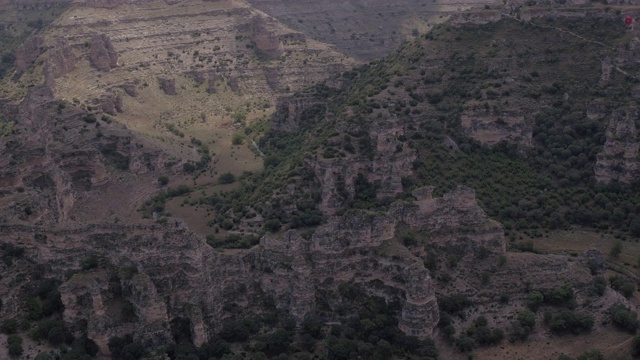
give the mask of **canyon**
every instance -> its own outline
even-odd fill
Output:
[[[490,25],[513,10],[497,2],[468,3],[404,1],[348,1],[332,4],[309,1],[215,0],[74,0],[70,1],[0,0],[0,12],[22,14],[49,11],[62,14],[31,33],[14,50],[14,65],[0,90],[0,243],[22,248],[25,254],[0,264],[0,318],[20,318],[29,311],[30,286],[44,277],[56,283],[63,309],[60,315],[72,333],[94,341],[99,359],[112,357],[111,339],[131,334],[137,344],[165,359],[166,344],[177,343],[178,324],[186,324],[189,341],[196,348],[216,339],[227,322],[262,316],[290,317],[298,331],[311,316],[319,318],[324,330],[356,320],[359,314],[346,313],[345,285],[392,308],[396,329],[413,339],[446,343],[439,325],[444,298],[463,296],[471,302],[469,314],[486,314],[490,326],[509,329],[517,312],[525,308],[532,289],[548,289],[569,284],[581,311],[593,315],[596,331],[606,331],[606,309],[616,302],[632,308],[636,302],[612,290],[600,297],[592,297],[593,281],[607,272],[603,254],[597,250],[556,254],[514,250],[527,232],[514,232],[514,222],[502,224],[487,214],[487,203],[466,185],[446,184],[451,190],[442,192],[420,179],[420,163],[442,146],[453,159],[473,146],[485,152],[514,145],[514,157],[531,151],[543,141],[536,112],[544,100],[550,108],[566,108],[576,94],[551,85],[551,73],[519,70],[525,60],[536,64],[563,64],[574,55],[552,56],[553,48],[521,61],[530,44],[501,41],[461,57],[453,47],[465,46],[461,35],[444,45],[434,45],[438,39],[468,26]],[[590,100],[583,118],[607,124],[592,170],[597,182],[632,184],[638,177],[637,109],[621,102]],[[599,82],[613,93],[634,72],[637,37],[612,60],[603,59]],[[171,215],[179,207],[207,213],[201,225],[212,237],[260,235],[256,243],[244,248],[214,247],[209,237],[195,231],[186,216]],[[262,186],[271,186],[265,200],[243,208],[215,203],[215,195],[246,189],[246,198]],[[301,196],[316,200],[311,207],[320,214],[319,225],[294,227],[282,220],[302,206]],[[150,217],[140,210],[162,196],[181,201],[174,209],[156,205]],[[297,135],[303,142],[289,158],[272,159]],[[262,223],[270,209],[284,214],[269,232]],[[496,52],[516,47],[500,69],[492,69]],[[459,332],[472,325],[471,315],[454,320]],[[238,182],[227,187],[219,179],[226,172]],[[541,328],[536,342],[554,335]],[[258,146],[262,137],[270,140],[264,154]],[[264,184],[250,182],[264,171]],[[451,28],[436,27],[451,17]],[[228,229],[215,222],[218,218],[229,221]],[[321,96],[309,90],[315,86],[326,93]],[[429,127],[450,132],[428,133]],[[168,195],[182,188],[188,194]]]

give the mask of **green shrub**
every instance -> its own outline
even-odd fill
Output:
[[[550,289],[541,290],[544,298],[544,303],[552,305],[563,305],[573,300],[574,300],[574,293],[573,289],[570,285],[566,284],[561,286]]]
[[[632,355],[636,357],[640,356],[640,333],[633,338],[632,347]]]
[[[283,329],[276,329],[274,332],[261,336],[260,339],[265,345],[264,353],[269,356],[273,356],[281,354],[287,352],[291,343],[293,338],[292,333]]]
[[[265,230],[274,233],[280,230],[281,226],[281,224],[279,220],[275,219],[271,219],[271,220],[266,221],[264,225]]]
[[[456,345],[458,349],[462,352],[467,352],[472,351],[475,347],[476,345],[474,339],[470,337],[465,334],[462,334],[456,341]]]
[[[232,136],[232,144],[235,145],[239,145],[243,144],[245,136],[243,134],[239,133],[234,133]]]
[[[416,237],[414,232],[410,230],[406,230],[408,231],[405,231],[400,234],[400,238],[405,246],[409,247],[414,246],[418,243],[417,242]]]
[[[537,311],[540,306],[544,303],[544,296],[540,291],[534,290],[529,294],[527,302],[527,307],[533,311]]]
[[[604,360],[605,358],[601,351],[597,350],[588,350],[577,357],[576,360]]]
[[[10,335],[16,333],[18,328],[18,321],[15,319],[5,319],[0,325],[0,331],[4,334]]]
[[[160,185],[163,186],[167,185],[169,182],[169,178],[167,176],[161,175],[163,176],[159,176],[157,180]]]
[[[189,162],[185,162],[183,165],[183,172],[187,174],[193,173],[196,169],[195,165]]]
[[[559,334],[571,333],[576,334],[580,334],[590,332],[592,329],[594,324],[594,320],[592,316],[585,314],[580,314],[568,311],[564,311],[559,313],[551,315],[551,319],[549,321],[549,327],[552,332]]]
[[[89,113],[91,114],[86,114],[83,118],[84,121],[88,123],[95,123],[96,121],[96,116],[97,115]]]
[[[235,182],[236,180],[236,176],[231,173],[225,173],[220,175],[218,180],[219,184],[230,184]]]
[[[16,358],[21,356],[23,352],[24,351],[22,346],[23,340],[19,335],[10,335],[7,340],[8,350],[10,356]]]
[[[612,288],[620,293],[624,296],[628,298],[632,296],[636,289],[635,283],[631,280],[627,278],[622,275],[616,274],[617,275],[612,275],[609,279]]]
[[[454,294],[452,295],[443,297],[438,299],[438,303],[441,310],[453,315],[459,313],[467,307],[471,306],[472,303],[465,294]]]
[[[82,270],[87,271],[97,268],[99,264],[99,260],[97,256],[95,255],[90,255],[90,256],[83,258],[81,262],[81,266]]]
[[[141,358],[144,353],[144,349],[141,344],[135,342],[132,335],[128,334],[121,337],[116,336],[109,338],[108,343],[108,347],[111,352],[114,359],[119,359],[136,360]]]
[[[605,278],[600,276],[595,278],[593,287],[593,291],[596,295],[601,296],[605,294],[607,287],[607,283]]]
[[[519,312],[516,318],[516,320],[512,325],[511,330],[511,334],[513,338],[521,340],[526,340],[535,326],[536,316],[534,312],[525,309]]]
[[[618,258],[621,253],[623,248],[622,243],[622,242],[618,240],[618,241],[615,242],[610,251],[610,253],[611,257],[616,258]]]
[[[632,334],[636,332],[638,325],[637,313],[630,310],[623,305],[619,303],[609,308],[608,312],[612,322],[615,326],[619,328]]]
[[[42,353],[38,353],[35,357],[34,360],[54,360],[54,358],[48,353],[40,352]]]

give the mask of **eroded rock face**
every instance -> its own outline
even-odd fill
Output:
[[[611,114],[611,118],[605,134],[606,140],[602,152],[598,155],[596,165],[594,169],[597,181],[604,183],[608,183],[612,181],[617,181],[625,183],[630,183],[638,179],[640,172],[639,147],[637,125],[639,118],[638,108],[623,108],[615,111]]]
[[[22,73],[37,60],[41,53],[41,47],[43,46],[44,42],[42,38],[37,36],[35,37],[29,38],[26,42],[19,46],[16,52],[16,56],[15,65],[17,75]]]
[[[168,155],[157,148],[144,147],[132,133],[119,124],[105,122],[96,116],[87,116],[86,111],[71,104],[54,100],[50,88],[45,85],[32,88],[17,108],[6,108],[3,115],[17,120],[15,127],[21,131],[3,138],[3,150],[0,156],[0,164],[13,169],[0,172],[0,192],[9,195],[0,212],[3,221],[28,221],[32,223],[60,223],[70,221],[79,200],[91,198],[91,192],[106,184],[114,182],[113,171],[128,171],[140,175],[153,171],[167,171]],[[118,93],[99,100],[95,106],[106,112],[116,113],[122,110],[122,102]],[[102,121],[101,127],[86,126]],[[24,195],[17,193],[15,188],[23,188]],[[25,214],[24,207],[29,207],[32,214]]]
[[[118,55],[113,46],[109,37],[105,34],[100,34],[91,36],[90,52],[89,57],[91,63],[98,71],[108,71],[118,66]]]
[[[531,147],[532,131],[532,127],[521,112],[507,112],[495,113],[492,111],[479,110],[475,111],[468,110],[461,117],[461,123],[462,127],[468,136],[481,143],[491,146],[503,141],[527,147]]]
[[[362,128],[349,130],[360,132],[360,137],[348,140],[357,146],[364,144],[365,149],[356,154],[337,158],[327,158],[322,154],[313,158],[306,159],[306,166],[312,170],[321,186],[321,201],[319,207],[325,214],[334,214],[337,210],[344,208],[358,196],[356,187],[356,183],[364,180],[375,187],[375,196],[377,200],[390,201],[397,195],[403,192],[402,178],[413,175],[413,163],[416,158],[415,150],[408,147],[400,140],[404,135],[404,129],[397,119],[372,119]],[[345,141],[341,134],[336,138],[328,140],[329,144],[335,142],[334,147]],[[341,132],[347,131],[343,128]]]
[[[276,105],[276,112],[272,118],[271,123],[274,129],[282,131],[293,132],[297,131],[306,125],[308,120],[312,120],[318,115],[324,115],[326,112],[327,105],[325,100],[310,96],[303,97],[288,97],[278,99]],[[277,87],[276,83],[273,87]]]
[[[108,354],[107,342],[110,336],[132,333],[146,346],[159,347],[171,341],[171,323],[176,319],[188,319],[196,345],[201,344],[220,330],[221,323],[230,315],[223,310],[227,303],[252,311],[259,311],[263,299],[270,298],[277,308],[290,314],[300,322],[309,314],[319,314],[328,321],[347,321],[331,312],[318,311],[316,302],[322,290],[335,290],[340,283],[347,282],[361,287],[367,294],[400,303],[399,326],[404,333],[420,337],[430,336],[439,318],[434,284],[421,259],[406,251],[395,235],[399,226],[409,225],[415,232],[426,232],[435,242],[424,246],[464,246],[470,258],[476,257],[474,246],[487,246],[492,253],[502,254],[505,244],[501,226],[486,217],[475,201],[472,190],[461,188],[441,198],[424,197],[416,202],[397,202],[387,213],[373,214],[363,211],[354,211],[331,219],[306,240],[294,229],[279,237],[267,236],[253,249],[222,253],[214,250],[187,230],[182,222],[170,220],[167,225],[145,224],[132,225],[112,224],[91,225],[75,228],[16,226],[0,225],[0,242],[10,237],[16,245],[25,247],[32,258],[51,267],[50,274],[62,274],[70,269],[79,269],[83,260],[89,257],[102,258],[99,270],[78,272],[59,286],[65,308],[64,320],[72,324],[86,324],[88,336],[98,344],[102,354]],[[403,256],[394,256],[388,249],[405,252]],[[447,239],[436,235],[448,231]],[[425,217],[433,220],[423,224]],[[460,223],[471,224],[461,228]]]
[[[256,52],[259,57],[263,59],[273,59],[283,55],[283,49],[280,42],[279,36],[271,30],[270,31],[268,20],[262,17],[255,17],[252,22],[252,39],[255,45]]]
[[[48,55],[45,66],[45,82],[47,86],[53,88],[55,85],[55,79],[63,76],[73,71],[76,66],[76,58],[66,39],[59,37],[56,38],[53,46],[48,51]]]
[[[384,297],[389,301],[399,300],[403,306],[399,321],[399,329],[412,336],[429,337],[439,318],[434,285],[420,258],[410,255],[390,258],[374,250],[393,242],[399,224],[409,224],[411,229],[428,234],[429,241],[428,246],[455,248],[471,257],[475,256],[481,247],[494,254],[504,254],[505,244],[502,228],[499,224],[488,219],[476,203],[473,191],[465,188],[459,189],[441,198],[423,197],[415,203],[395,203],[387,214],[375,215],[357,211],[333,218],[328,223],[318,228],[309,241],[304,239],[292,230],[281,239],[265,237],[260,242],[265,251],[261,258],[264,267],[280,270],[263,276],[263,283],[276,285],[270,288],[264,285],[265,292],[272,292],[278,306],[285,307],[289,304],[295,304],[292,313],[302,320],[303,315],[314,309],[316,297],[309,294],[310,289],[322,288],[328,278],[360,284],[371,294]],[[379,281],[385,285],[382,289],[372,284]],[[284,271],[286,262],[293,264],[288,271]]]
[[[175,81],[175,79],[159,78],[158,79],[159,85],[166,95],[177,95]]]

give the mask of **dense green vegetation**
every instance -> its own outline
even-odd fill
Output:
[[[333,309],[320,307],[317,313],[307,315],[300,327],[296,328],[295,321],[286,314],[277,312],[271,306],[266,312],[246,317],[241,316],[228,319],[222,325],[220,332],[206,343],[198,348],[193,345],[189,319],[179,318],[170,321],[175,345],[169,347],[168,354],[172,360],[207,360],[211,358],[278,359],[310,359],[324,353],[327,359],[344,360],[365,356],[381,360],[409,356],[427,360],[438,358],[438,352],[432,340],[421,340],[404,334],[397,328],[398,303],[388,303],[382,298],[368,296],[358,285],[350,283],[342,283],[338,285],[337,298],[325,298],[319,300],[334,302],[338,307]],[[321,319],[329,314],[323,312],[339,313],[348,319],[341,324],[328,325]],[[133,338],[113,338],[109,345],[134,344]],[[242,344],[242,352],[234,351]]]
[[[39,268],[33,274],[35,280],[26,284],[26,298],[23,305],[22,317],[5,319],[0,324],[0,332],[9,335],[7,344],[9,352],[12,357],[18,357],[24,352],[22,335],[25,331],[32,340],[39,342],[45,342],[52,347],[64,349],[56,357],[63,360],[79,360],[90,359],[98,353],[98,347],[94,342],[86,337],[86,331],[80,336],[73,336],[74,327],[61,319],[64,309],[58,289],[60,282],[52,278],[43,278],[43,269]],[[38,355],[37,359],[53,359],[48,354],[44,353]]]
[[[593,168],[604,143],[604,133],[611,110],[634,103],[631,88],[637,83],[636,78],[613,74],[610,83],[600,84],[601,58],[612,55],[611,48],[570,36],[553,28],[557,27],[572,31],[586,38],[618,46],[630,40],[619,21],[607,18],[554,20],[549,18],[523,23],[508,19],[483,25],[437,26],[423,38],[404,45],[397,54],[343,73],[340,78],[346,85],[339,91],[320,85],[297,95],[323,101],[328,105],[312,105],[297,118],[298,131],[265,130],[261,123],[244,132],[258,139],[260,148],[267,154],[264,173],[243,176],[237,189],[200,199],[198,203],[210,205],[217,214],[210,224],[214,230],[248,231],[254,234],[285,228],[313,227],[325,221],[317,206],[320,200],[318,180],[303,159],[310,157],[376,159],[378,155],[370,134],[373,123],[397,118],[404,129],[396,152],[412,149],[418,155],[413,164],[414,175],[402,179],[405,192],[397,197],[408,197],[411,190],[424,185],[436,185],[436,194],[447,192],[462,184],[475,189],[480,203],[490,216],[503,222],[512,240],[521,232],[537,238],[547,231],[577,225],[609,231],[621,239],[640,236],[640,183],[603,185],[595,182]],[[464,116],[496,116],[496,126],[508,126],[501,116],[522,115],[532,134],[531,144],[502,142],[491,148],[472,139],[460,120]],[[393,199],[377,199],[378,184],[369,182],[365,172],[354,175],[355,193],[351,194],[344,188],[344,179],[337,179],[336,190],[343,198],[343,208],[382,209]],[[241,218],[253,218],[257,212],[270,224],[269,228],[240,229]],[[603,104],[603,119],[587,117],[587,105],[594,100]],[[284,191],[291,186],[297,191]]]

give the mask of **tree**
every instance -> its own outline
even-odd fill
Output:
[[[475,347],[475,341],[470,337],[464,334],[457,339],[456,344],[459,350],[463,352],[468,352],[474,349]]]
[[[640,356],[640,334],[638,335],[637,335],[633,338],[632,349],[632,355],[636,357]]]
[[[12,357],[20,357],[24,351],[22,346],[23,340],[19,335],[10,335],[7,340],[8,348],[9,355]]]
[[[518,313],[517,317],[517,321],[523,326],[528,328],[531,329],[535,326],[536,318],[535,314],[531,311],[527,310],[523,310]]]
[[[383,360],[389,359],[392,357],[393,353],[393,348],[391,344],[387,341],[383,339],[377,342],[375,352],[374,358],[376,359]]]
[[[527,305],[528,308],[535,312],[541,306],[544,301],[544,297],[542,293],[539,291],[535,290],[529,294]]]
[[[0,332],[10,335],[16,333],[18,327],[18,323],[16,319],[8,319],[3,321],[0,325]]]
[[[512,337],[521,340],[526,340],[530,334],[535,325],[536,319],[536,315],[531,311],[526,309],[519,312],[516,319],[512,325],[511,329]]]
[[[244,140],[244,136],[240,133],[234,133],[232,136],[232,144],[235,145],[239,145],[243,144]]]
[[[47,339],[51,344],[55,346],[59,345],[63,343],[66,337],[64,329],[58,326],[51,328],[47,335]]]
[[[615,242],[610,251],[610,254],[612,258],[616,258],[617,259],[621,253],[623,248],[622,242],[618,240],[618,241]]]
[[[281,224],[279,220],[275,219],[272,219],[265,222],[264,227],[266,230],[273,233],[278,231],[281,227]]]
[[[169,179],[167,176],[163,175],[158,177],[158,183],[162,186],[168,185]]]
[[[128,334],[123,337],[111,337],[108,342],[108,347],[112,354],[114,360],[137,360],[144,354],[144,350],[140,344],[134,341],[132,334]]]
[[[633,236],[640,237],[640,216],[637,216],[631,221],[630,226],[630,231]]]
[[[187,162],[183,164],[183,171],[188,174],[194,172],[196,168],[192,163]]]
[[[576,360],[604,360],[605,358],[603,354],[598,350],[589,350],[579,355]]]
[[[609,313],[612,321],[615,326],[630,333],[634,334],[638,326],[637,313],[630,310],[623,305],[619,303],[614,305],[609,309]]]
[[[266,347],[264,352],[269,356],[273,356],[288,352],[287,351],[292,341],[292,335],[290,332],[283,329],[276,329],[272,334],[265,335],[260,339],[265,343]]]
[[[234,175],[231,173],[224,173],[219,176],[218,182],[221,184],[230,184],[236,181],[235,175]]]
[[[53,360],[53,357],[48,353],[41,352],[33,359],[36,360]]]

